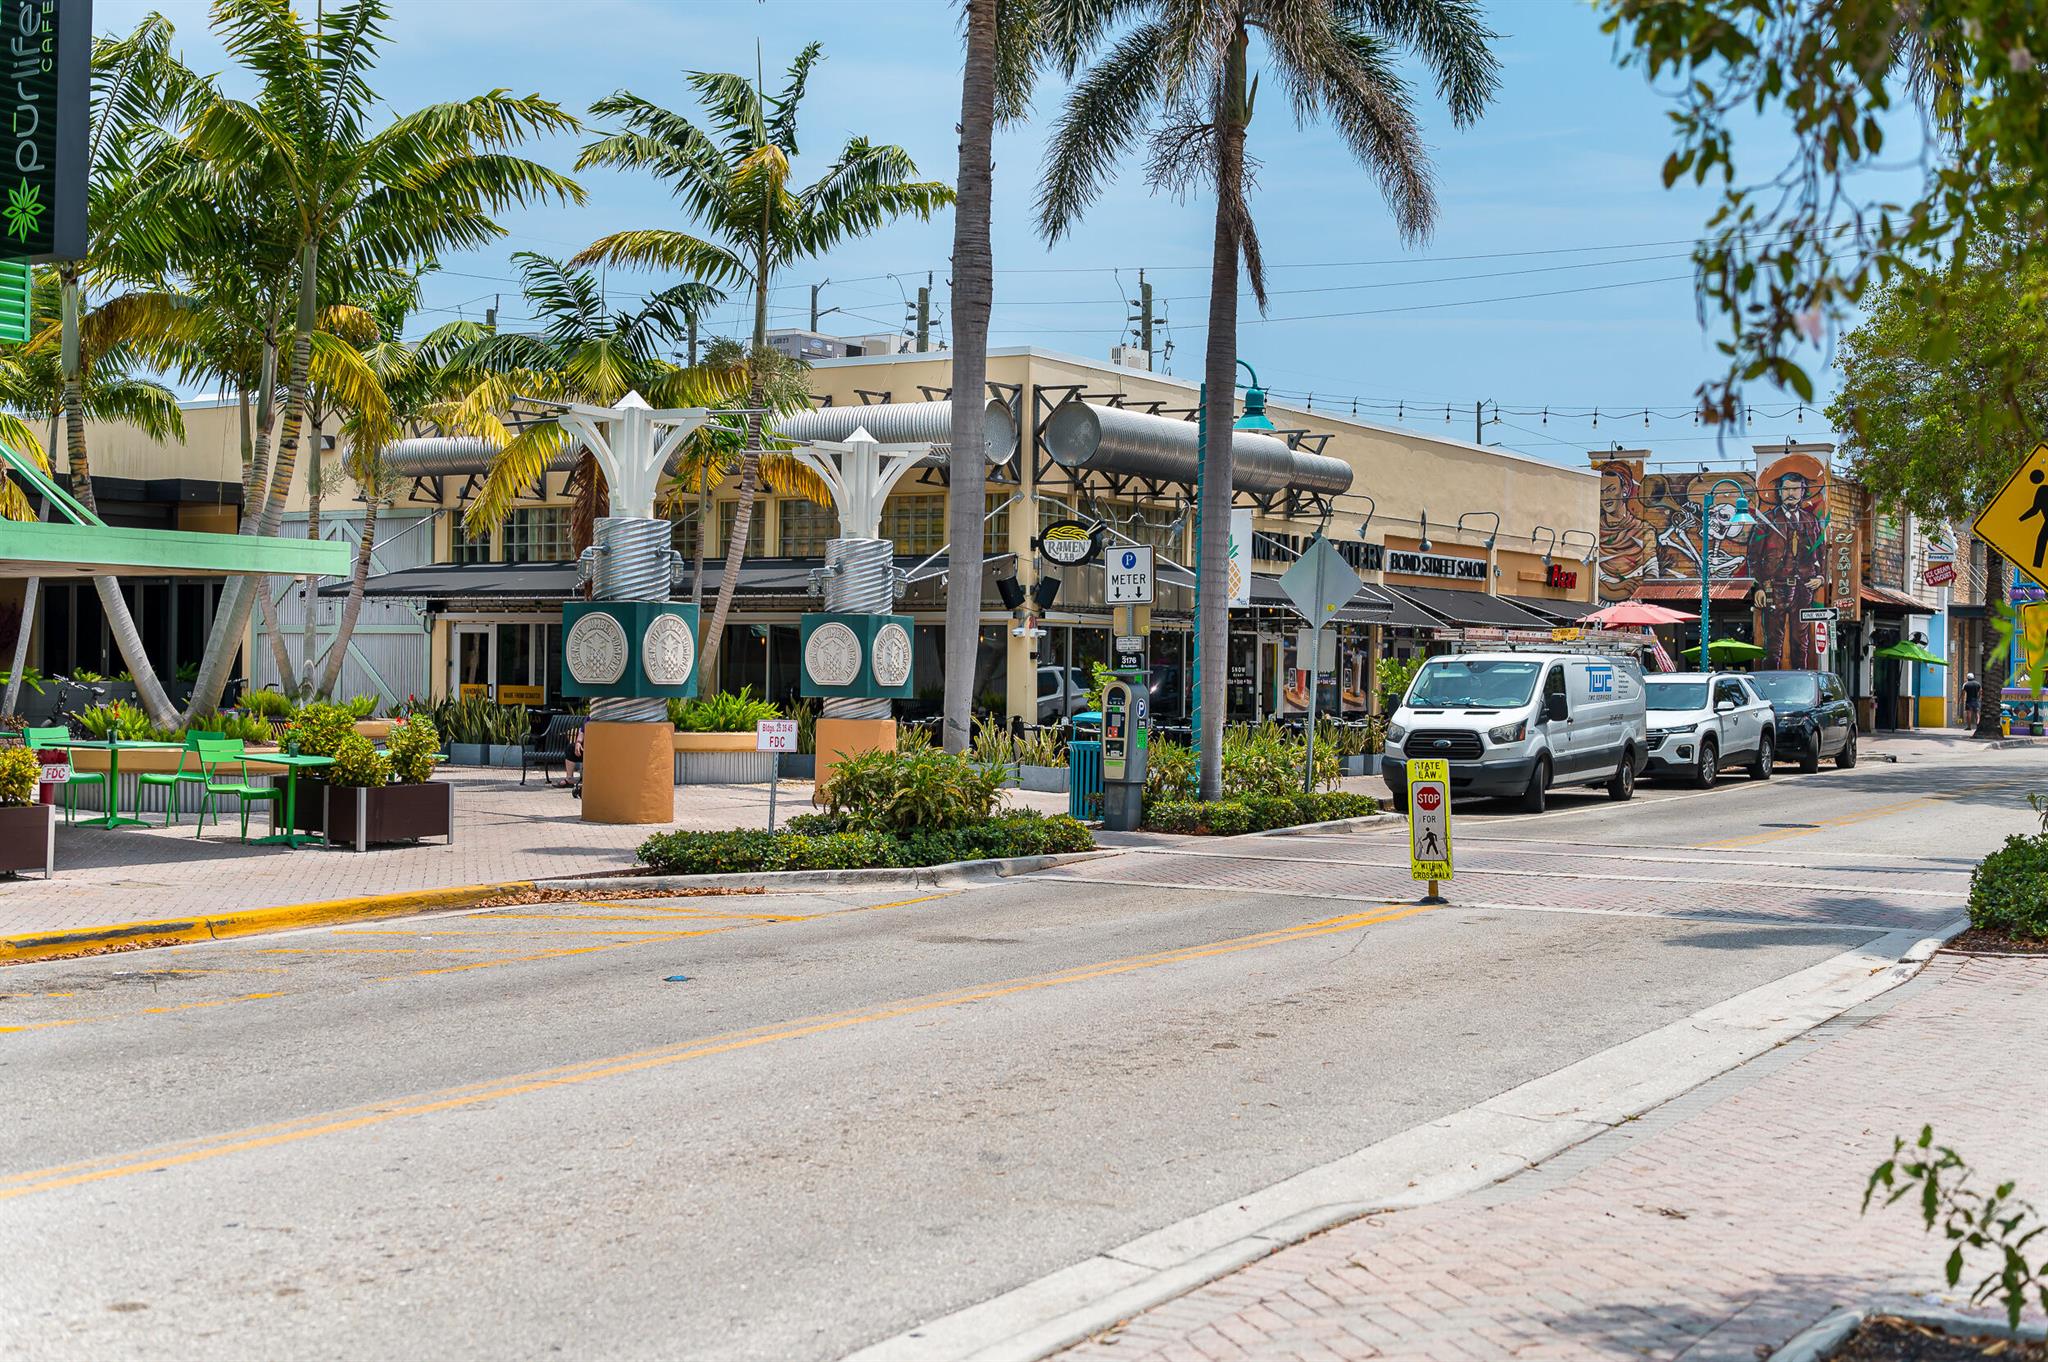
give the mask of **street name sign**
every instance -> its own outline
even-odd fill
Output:
[[[1412,880],[1430,882],[1433,894],[1435,883],[1453,879],[1450,818],[1449,761],[1442,759],[1416,759],[1407,763],[1407,786]]]
[[[1977,535],[2035,582],[2048,586],[2048,443],[2037,446],[1977,515],[1972,525]]]
[[[1155,550],[1149,546],[1125,546],[1112,549],[1105,554],[1106,602],[1112,606],[1154,603]]]

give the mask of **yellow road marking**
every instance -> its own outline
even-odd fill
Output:
[[[205,1000],[145,1008],[136,1013],[104,1015],[50,1020],[0,1027],[0,1033],[7,1033],[64,1027],[89,1022],[101,1022],[146,1015],[164,1014],[197,1009],[208,1009],[246,1001],[273,999],[284,995],[276,992],[261,992],[220,999]]]
[[[106,1156],[117,1161],[91,1160],[0,1177],[0,1200],[165,1169],[373,1126],[405,1117],[423,1115],[623,1075],[872,1023],[1191,961],[1229,955],[1395,921],[1432,911],[1437,905],[1385,904],[1375,911],[1353,913],[1246,936],[1090,964],[1055,972],[883,1003],[872,1007],[801,1019],[481,1083],[187,1141],[155,1150]]]
[[[375,980],[380,983],[394,982],[400,979],[479,970],[510,964],[588,954],[718,933],[736,929],[730,926],[707,928],[589,946],[558,948],[517,955],[412,971],[400,976],[388,976]]]
[[[1819,821],[1813,827],[1769,829],[1756,833],[1697,844],[1694,849],[1741,848],[1804,836],[1893,815],[1934,803],[1953,801],[1966,795],[2013,785],[2011,780],[1997,780],[1962,786],[1934,794],[1913,797]]]

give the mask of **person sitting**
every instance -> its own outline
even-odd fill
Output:
[[[564,765],[564,783],[574,795],[580,797],[583,780],[584,736],[580,725],[570,736],[565,748]]]

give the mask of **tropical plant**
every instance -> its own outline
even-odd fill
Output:
[[[492,713],[489,743],[500,746],[519,746],[528,740],[532,731],[532,726],[529,707],[522,705],[500,705],[495,706]]]
[[[1973,1305],[1996,1298],[2004,1307],[2009,1325],[2016,1330],[2030,1303],[2048,1312],[2048,1257],[2036,1265],[2027,1258],[2048,1225],[2030,1203],[2014,1198],[2015,1183],[2001,1182],[1988,1192],[1970,1183],[1972,1171],[1954,1148],[1934,1145],[1932,1127],[1925,1125],[1912,1147],[1895,1137],[1893,1155],[1874,1169],[1867,1183],[1861,1209],[1866,1213],[1881,1187],[1885,1190],[1884,1205],[1889,1206],[1911,1196],[1917,1203],[1927,1231],[1939,1226],[1953,1246],[1944,1266],[1949,1287],[1959,1286],[1966,1264],[1966,1250],[1990,1251],[1997,1265],[1976,1284],[1969,1299]]]
[[[42,763],[35,752],[23,746],[0,748],[0,807],[17,807],[30,805],[36,801],[41,778]]]
[[[1400,705],[1417,671],[1426,659],[1419,654],[1406,659],[1380,658],[1375,665],[1375,681],[1380,716],[1391,716]]]
[[[243,690],[238,700],[237,705],[244,713],[273,719],[288,717],[295,707],[291,699],[278,691],[270,689]]]
[[[990,817],[999,801],[1004,772],[1001,767],[977,764],[962,756],[929,749],[912,753],[877,750],[843,756],[818,791],[827,813],[850,829],[906,833],[959,827]]]
[[[296,743],[301,754],[339,758],[351,741],[364,738],[354,729],[355,719],[350,710],[338,705],[314,703],[297,710],[284,731],[285,740]],[[315,768],[316,775],[326,768]]]
[[[1067,764],[1065,746],[1057,729],[1046,727],[1028,728],[1025,735],[1016,740],[1016,759],[1021,766],[1056,767]]]
[[[738,693],[724,692],[687,701],[672,699],[667,703],[671,722],[678,731],[712,733],[749,733],[754,731],[760,721],[778,718],[782,714],[778,706],[752,695],[750,686],[742,686]]]
[[[242,532],[275,535],[293,484],[308,400],[311,364],[321,305],[322,250],[344,240],[362,269],[406,269],[445,250],[472,248],[502,233],[493,215],[509,206],[551,198],[582,201],[575,181],[510,151],[532,135],[576,130],[578,122],[550,101],[498,90],[405,113],[372,130],[371,117],[379,100],[369,80],[383,45],[384,0],[349,0],[320,8],[310,31],[289,0],[214,0],[213,24],[231,60],[257,78],[253,101],[214,93],[197,113],[187,142],[188,160],[149,205],[171,216],[173,255],[219,259],[224,229],[220,204],[251,205],[262,249],[253,255],[268,277],[289,279],[293,298],[288,361],[279,367],[277,340],[265,332],[263,371],[284,374],[284,404],[272,463],[267,428],[258,433],[252,468],[269,475],[260,495],[246,503]],[[194,710],[216,705],[262,583],[237,577],[225,591],[192,696]]]
[[[430,780],[438,758],[441,739],[432,721],[424,716],[413,716],[395,726],[386,741],[393,779],[399,784],[420,784]]]
[[[2009,836],[2001,848],[1987,856],[1973,871],[1968,903],[1971,927],[2027,940],[2048,940],[2048,833],[2030,837]]]
[[[797,750],[798,754],[815,755],[816,726],[819,715],[819,708],[817,700],[807,698],[796,701],[790,708],[788,716],[797,722]]]
[[[1016,747],[1008,728],[995,716],[985,716],[977,722],[966,755],[979,764],[1012,764],[1016,759]]]
[[[379,702],[375,694],[353,696],[345,701],[336,702],[349,711],[357,721],[370,719],[375,713]]]
[[[23,685],[39,695],[44,694],[44,684],[47,679],[39,669],[29,666],[25,666],[18,671],[0,671],[0,682],[4,682],[9,686],[8,703],[0,706],[0,712],[13,712],[12,703],[14,696],[14,686]]]
[[[391,759],[386,753],[378,751],[369,739],[360,734],[352,733],[335,749],[333,765],[319,769],[322,778],[330,785],[347,788],[380,788],[391,783],[394,768]]]
[[[1149,131],[1152,186],[1180,195],[1204,186],[1215,196],[1203,417],[1207,432],[1228,432],[1234,421],[1240,264],[1262,311],[1267,300],[1263,266],[1246,194],[1251,171],[1245,148],[1257,85],[1248,74],[1255,32],[1299,119],[1326,115],[1351,154],[1377,178],[1404,240],[1425,240],[1438,213],[1428,154],[1413,108],[1410,82],[1397,65],[1404,50],[1431,72],[1458,126],[1477,118],[1498,86],[1498,64],[1489,47],[1494,36],[1467,0],[1042,0],[1047,42],[1066,75],[1081,73],[1052,136],[1038,208],[1040,232],[1050,241],[1063,236],[1100,191],[1116,159]],[[1209,450],[1199,505],[1200,647],[1212,659],[1227,654],[1227,530],[1233,490],[1231,442],[1216,439]],[[1217,665],[1203,670],[1200,789],[1210,799],[1221,790],[1226,670]]]
[[[802,189],[791,188],[791,161],[798,155],[797,114],[811,70],[822,50],[813,42],[792,63],[783,89],[773,97],[738,74],[690,71],[684,80],[704,110],[703,126],[631,92],[621,91],[592,105],[592,114],[624,125],[584,148],[576,167],[605,166],[646,174],[667,182],[702,234],[663,228],[619,231],[601,238],[574,259],[575,264],[606,263],[675,269],[693,279],[751,289],[754,305],[750,358],[766,352],[768,300],[775,273],[907,214],[925,218],[953,197],[943,184],[913,181],[917,166],[902,148],[851,137],[820,179]],[[736,511],[718,595],[701,644],[701,670],[713,671],[748,540],[761,475],[763,387],[758,364],[753,364]]]
[[[166,732],[155,725],[145,711],[130,701],[116,700],[79,711],[74,720],[79,730],[94,740],[148,741],[162,738]]]
[[[1154,736],[1149,743],[1145,791],[1143,797],[1145,804],[1188,801],[1196,788],[1197,762],[1194,752],[1185,744]]]

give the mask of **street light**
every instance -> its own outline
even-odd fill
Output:
[[[1489,511],[1470,511],[1460,515],[1456,523],[1456,532],[1463,533],[1466,520],[1484,517],[1491,517],[1493,524],[1487,535],[1484,548],[1490,552],[1496,546],[1500,528],[1501,518],[1497,512]]]
[[[1736,488],[1735,514],[1729,522],[1729,529],[1749,527],[1756,523],[1750,512],[1744,484],[1734,478],[1724,477],[1719,479],[1706,490],[1703,504],[1700,546],[1701,597],[1700,628],[1700,668],[1703,673],[1711,670],[1710,638],[1710,600],[1712,517],[1715,493],[1724,485]]]

